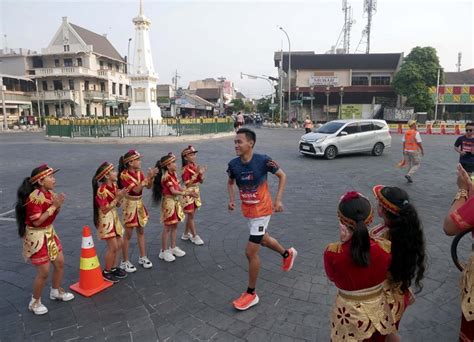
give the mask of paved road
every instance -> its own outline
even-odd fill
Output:
[[[287,274],[280,271],[280,257],[267,250],[262,250],[262,268],[257,288],[261,303],[247,312],[236,312],[229,303],[246,288],[247,266],[244,249],[248,236],[246,225],[239,212],[229,213],[226,209],[226,163],[234,156],[232,138],[196,142],[199,162],[209,165],[207,181],[202,188],[204,206],[197,216],[197,226],[206,245],[199,247],[180,241],[180,245],[188,254],[170,265],[158,260],[161,230],[158,209],[151,207],[148,193],[144,202],[150,207],[151,219],[146,229],[148,254],[155,266],[150,270],[141,269],[113,287],[89,299],[79,296],[72,302],[56,303],[50,301],[45,289],[43,299],[50,313],[39,318],[26,311],[35,270],[21,258],[21,240],[17,237],[15,223],[0,219],[2,257],[0,263],[0,340],[63,340],[164,341],[212,340],[229,341],[286,341],[301,340],[328,341],[330,308],[336,294],[333,285],[328,283],[323,270],[322,255],[325,245],[338,239],[336,208],[339,196],[347,190],[355,189],[370,195],[372,185],[379,183],[404,187],[409,192],[421,215],[426,235],[429,263],[425,285],[414,306],[409,308],[401,323],[401,334],[404,341],[456,341],[460,317],[458,286],[459,273],[449,259],[450,239],[442,233],[441,223],[455,191],[455,172],[456,156],[452,148],[453,136],[425,136],[426,156],[413,184],[407,186],[401,172],[393,166],[400,158],[400,136],[393,136],[393,148],[381,157],[362,155],[338,158],[332,161],[303,157],[297,153],[297,144],[301,131],[260,129],[255,150],[271,155],[289,175],[284,201],[286,212],[274,216],[270,224],[270,232],[286,246],[293,246],[300,252],[293,271]],[[57,190],[66,193],[66,202],[55,224],[66,254],[65,286],[77,281],[82,226],[92,224],[90,180],[97,166],[104,160],[117,161],[120,155],[130,148],[136,148],[143,153],[144,167],[149,167],[160,157],[170,151],[178,153],[188,144],[103,145],[47,142],[38,134],[0,135],[0,213],[12,210],[16,188],[32,168],[44,162],[61,169],[57,176]],[[131,245],[132,260],[139,258],[135,239]],[[98,253],[102,258],[105,245],[95,238]],[[272,177],[269,184],[274,191],[277,181]]]

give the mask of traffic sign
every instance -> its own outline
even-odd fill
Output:
[[[271,109],[275,109],[279,106],[276,104],[271,104],[269,105],[269,109],[273,110]]]
[[[313,100],[316,98],[313,96],[305,96],[301,99],[306,100]]]
[[[301,104],[304,102],[301,100],[293,100],[292,99],[291,104]]]

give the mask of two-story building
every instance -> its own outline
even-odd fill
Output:
[[[105,35],[100,35],[69,22],[67,17],[63,17],[62,23],[47,48],[42,49],[42,53],[32,57],[28,76],[35,79],[39,91],[33,95],[33,101],[40,101],[43,115],[58,116],[108,116],[124,114],[128,108],[129,80],[127,76],[127,66],[126,61],[118,52],[110,42]]]
[[[363,117],[372,117],[382,110],[382,106],[396,106],[397,96],[391,85],[394,76],[399,69],[403,59],[403,53],[357,54],[317,54],[305,51],[305,52],[291,52],[291,74],[289,75],[291,84],[291,108],[288,119],[296,118],[301,121],[307,115],[311,116],[313,120],[324,121],[338,118]],[[276,52],[274,56],[274,64],[278,69],[281,81],[285,112],[288,107],[288,77],[289,55],[285,52]]]

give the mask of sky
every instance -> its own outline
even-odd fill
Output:
[[[312,51],[324,53],[336,44],[343,25],[342,0],[282,1],[255,1],[143,0],[144,12],[151,20],[150,36],[155,69],[159,76],[159,83],[170,83],[176,70],[180,76],[178,85],[184,87],[192,80],[223,76],[234,82],[236,87],[247,96],[257,98],[271,93],[270,85],[265,80],[241,79],[240,73],[277,76],[273,58],[275,51],[288,50],[288,39],[277,27],[282,26],[289,34],[292,51]],[[406,56],[414,46],[431,46],[436,48],[442,67],[447,71],[456,71],[458,52],[462,52],[461,70],[474,68],[474,0],[377,0],[377,12],[373,15],[370,53],[390,53],[403,52]],[[139,0],[84,0],[80,1],[34,0],[0,0],[0,29],[1,47],[16,48],[26,48],[40,52],[42,48],[46,48],[61,24],[62,16],[67,16],[70,22],[100,34],[107,33],[109,39],[122,56],[127,54],[128,39],[135,37],[132,19],[139,12]],[[347,0],[353,9],[354,24],[351,31],[350,52],[355,52],[367,21],[363,11],[363,0]],[[365,52],[365,45],[360,44],[358,52]]]

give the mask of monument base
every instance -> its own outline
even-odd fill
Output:
[[[136,104],[131,106],[128,110],[128,117],[127,121],[133,121],[142,120],[140,121],[152,119],[153,121],[157,121],[161,122],[162,118],[161,114],[161,110],[157,105],[145,106],[137,106]]]

